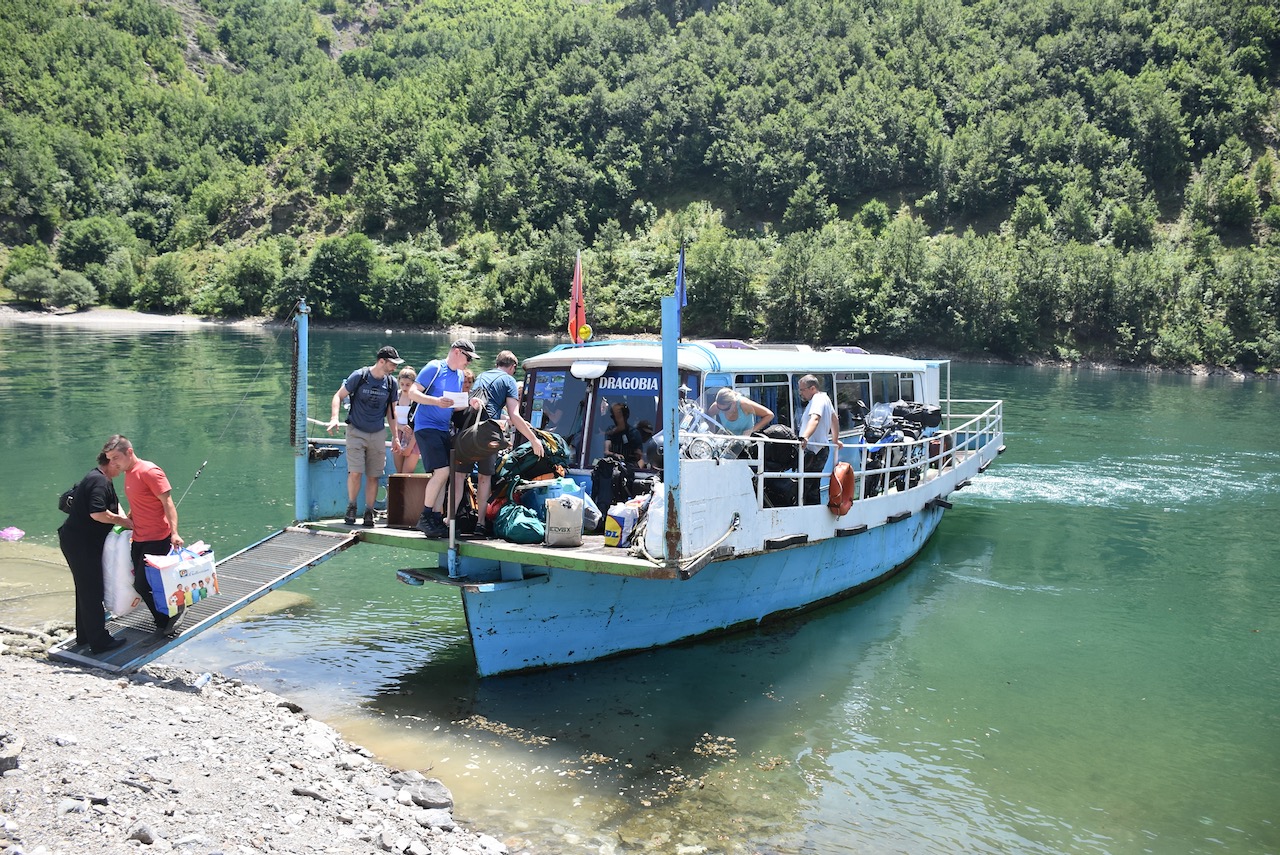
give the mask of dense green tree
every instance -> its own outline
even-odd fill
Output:
[[[1183,362],[1196,359],[1275,368],[1280,192],[1274,135],[1280,62],[1280,15],[1264,2],[1182,3],[1171,0],[885,0],[863,5],[804,0],[587,4],[566,0],[357,6],[344,0],[206,0],[183,10],[161,0],[33,0],[0,8],[0,236],[10,260],[6,281],[51,263],[38,249],[49,245],[58,266],[86,276],[101,301],[229,314],[284,311],[303,295],[329,318],[561,328],[572,258],[584,251],[593,324],[602,332],[652,332],[681,244],[689,251],[689,335],[755,335],[902,346],[929,340],[962,350]]]
[[[91,306],[98,302],[98,294],[96,289],[86,277],[79,273],[69,270],[63,270],[58,276],[49,296],[48,301],[49,305],[60,307],[74,307],[79,308]]]

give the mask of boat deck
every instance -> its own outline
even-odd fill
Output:
[[[630,554],[627,550],[605,545],[604,535],[584,535],[582,545],[573,547],[555,547],[538,544],[515,544],[495,537],[483,538],[461,535],[456,538],[457,555],[491,562],[496,569],[503,563],[519,564],[531,568],[562,568],[591,572],[659,579],[676,578],[676,571]],[[329,533],[353,535],[363,542],[415,550],[433,555],[437,567],[447,566],[450,543],[448,539],[430,539],[414,528],[386,526],[380,522],[373,526],[347,525],[340,519],[329,519],[300,524],[308,529]],[[432,579],[439,581],[450,581],[448,576],[440,577],[432,573]],[[465,584],[465,580],[455,580],[460,584]]]

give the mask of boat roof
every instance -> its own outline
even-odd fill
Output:
[[[867,353],[860,348],[839,346],[820,350],[806,345],[752,345],[735,340],[682,341],[678,346],[679,369],[699,372],[818,373],[865,371],[923,372],[929,367],[943,364],[946,360],[916,360],[898,356]],[[525,370],[566,367],[578,361],[599,362],[614,366],[635,368],[658,367],[662,366],[662,345],[658,340],[608,340],[580,345],[562,345],[526,360],[523,364]]]

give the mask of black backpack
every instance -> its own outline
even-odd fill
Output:
[[[76,485],[75,485],[61,493],[58,499],[58,509],[64,513],[70,514],[72,510]]]
[[[624,461],[615,458],[605,457],[595,461],[592,472],[592,499],[603,514],[607,514],[609,507],[616,503],[624,502],[633,497],[632,482],[634,475],[631,469]]]

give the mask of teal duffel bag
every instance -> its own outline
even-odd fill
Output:
[[[545,538],[545,525],[533,510],[517,503],[511,502],[498,509],[493,526],[494,534],[510,542],[526,544],[542,543]]]

